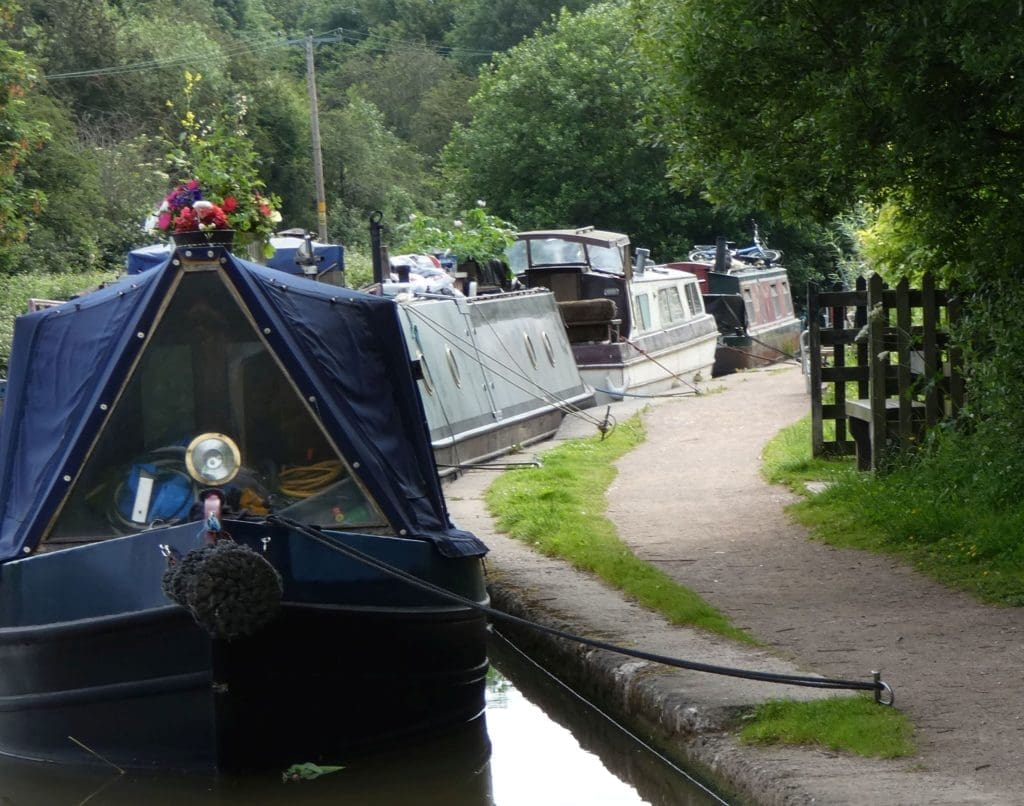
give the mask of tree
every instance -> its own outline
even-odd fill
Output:
[[[962,280],[979,254],[998,256],[1004,268],[1020,264],[1013,252],[1024,227],[1019,211],[1024,158],[1024,96],[1019,89],[1024,62],[1024,13],[1019,5],[995,0],[952,0],[940,4],[919,0],[896,4],[875,0],[852,4],[839,0],[764,3],[760,0],[635,0],[639,46],[652,72],[647,101],[656,112],[656,124],[670,150],[671,171],[681,186],[704,189],[716,203],[728,205],[740,199],[796,220],[827,221],[861,201],[890,205],[889,216],[925,248],[915,250],[916,268],[951,269]],[[984,272],[999,271],[990,263]]]
[[[324,169],[330,233],[340,241],[350,245],[368,243],[368,215],[375,210],[383,212],[385,223],[406,220],[414,210],[421,209],[426,198],[426,177],[420,156],[386,128],[380,110],[351,90],[345,107],[328,110],[322,115],[321,124]]]
[[[496,214],[524,228],[591,225],[629,233],[637,245],[649,247],[666,261],[686,253],[696,237],[722,231],[709,207],[694,196],[672,190],[666,179],[666,150],[642,131],[638,101],[646,79],[632,56],[630,17],[624,4],[614,2],[593,7],[580,14],[563,14],[552,32],[526,40],[481,72],[479,92],[469,101],[475,117],[467,127],[457,127],[443,155],[446,177],[461,207],[483,197]]]
[[[27,186],[25,181],[24,160],[47,141],[49,132],[45,123],[31,118],[26,112],[27,99],[31,92],[34,79],[34,70],[24,54],[11,47],[0,37],[0,271],[8,272],[16,267],[19,246],[28,235],[34,215],[40,212],[45,202],[45,195],[41,190]],[[17,6],[5,0],[0,0],[0,32],[7,33],[11,28]]]
[[[456,7],[452,29],[446,34],[446,41],[453,47],[453,54],[464,67],[474,70],[489,61],[493,54],[506,51],[552,22],[563,8],[575,12],[581,11],[593,4],[594,0],[529,0],[465,0]]]

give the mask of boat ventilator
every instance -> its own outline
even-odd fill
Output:
[[[676,668],[772,683],[824,689],[872,691],[877,704],[893,706],[895,698],[893,689],[882,680],[879,671],[872,671],[872,681],[830,678],[810,675],[795,675],[748,670],[685,660],[615,645],[610,643],[577,635],[516,616],[479,603],[421,579],[412,574],[394,567],[355,548],[330,540],[319,529],[276,515],[270,515],[266,522],[287,527],[329,548],[425,591],[482,612],[495,619],[516,624],[592,647]]]

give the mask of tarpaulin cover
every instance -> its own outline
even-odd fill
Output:
[[[270,239],[270,243],[275,249],[274,255],[266,261],[268,266],[291,274],[303,274],[302,269],[296,262],[296,253],[302,244],[303,238],[285,236],[275,236]],[[133,250],[127,255],[126,268],[128,274],[137,274],[162,265],[170,256],[172,249],[168,244],[156,244]],[[333,269],[340,270],[344,268],[344,249],[341,245],[320,243],[313,240],[312,245],[317,262],[315,267],[317,275]]]
[[[229,256],[222,267],[286,371],[308,399],[314,399],[325,429],[399,534],[432,540],[446,556],[480,556],[488,550],[475,536],[452,527],[443,501],[423,411],[394,302],[286,274]],[[0,562],[34,549],[87,453],[127,376],[179,267],[167,259],[162,265],[62,305],[18,318],[9,368],[7,400],[0,423]]]

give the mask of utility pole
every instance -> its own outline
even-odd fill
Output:
[[[319,121],[313,45],[314,39],[311,31],[306,38],[306,56],[307,80],[310,108],[313,162],[317,199],[318,239],[321,243],[328,243],[326,206]]]

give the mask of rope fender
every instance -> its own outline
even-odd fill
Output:
[[[255,634],[272,620],[280,608],[283,586],[280,574],[261,554],[223,535],[212,543],[190,551],[180,560],[171,553],[168,557],[168,567],[162,576],[162,590],[167,597],[190,611],[194,619],[211,637],[228,640]]]

